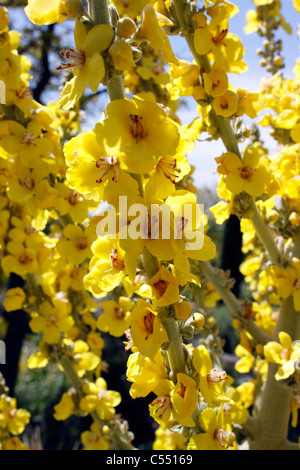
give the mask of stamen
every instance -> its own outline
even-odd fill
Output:
[[[241,178],[246,180],[250,180],[253,175],[255,171],[254,169],[247,167],[242,167],[244,168],[239,168],[240,172],[240,174]]]
[[[213,35],[212,39],[213,43],[217,46],[221,44],[222,42],[226,37],[228,33],[228,29],[224,29],[222,30],[221,31],[220,26],[218,26],[217,29],[216,33]]]
[[[30,131],[26,130],[23,136],[23,138],[21,142],[23,144],[29,145],[33,145],[36,146],[36,144],[34,140],[34,134],[29,132]]]
[[[226,444],[232,447],[234,446],[235,438],[234,434],[230,431],[225,431],[222,429],[217,429],[214,434],[214,437],[217,441],[222,447],[225,447]]]
[[[108,156],[106,157],[102,157],[97,160],[95,164],[96,168],[97,168],[101,170],[100,174],[100,178],[96,179],[96,183],[101,183],[106,175],[107,175],[109,171],[112,171],[112,180],[113,182],[117,182],[118,178],[118,174],[119,162],[116,156]]]
[[[61,54],[63,58],[67,59],[70,63],[66,64],[62,64],[62,65],[56,68],[56,70],[63,70],[71,68],[76,68],[74,67],[81,69],[85,63],[86,57],[84,52],[83,51],[79,51],[73,48],[66,49],[61,50]]]
[[[164,157],[159,160],[157,167],[163,172],[164,176],[168,179],[174,184],[176,183],[176,179],[179,175],[181,171],[182,170],[178,168],[176,159],[171,157]]]
[[[160,280],[154,284],[154,286],[158,293],[160,297],[162,297],[166,291],[168,286],[168,282],[163,280]]]
[[[136,138],[136,143],[138,143],[141,137],[142,139],[143,135],[144,137],[145,131],[144,127],[142,123],[143,117],[141,117],[137,115],[130,114],[129,116],[130,124],[129,122],[130,127],[130,131],[133,137]]]
[[[144,325],[146,330],[148,334],[153,334],[153,329],[155,316],[153,312],[149,311],[145,314],[144,319]]]
[[[20,179],[18,180],[20,185],[21,186],[25,188],[30,190],[34,188],[35,184],[34,180],[28,177],[23,178],[25,179]]]
[[[219,371],[218,369],[214,368],[215,369],[211,369],[211,370],[207,375],[207,382],[215,384],[227,379],[228,377],[227,373],[224,371]]]
[[[125,266],[124,261],[118,254],[118,253],[117,249],[112,249],[112,253],[110,255],[110,261],[111,267],[116,268],[120,270],[123,270]]]

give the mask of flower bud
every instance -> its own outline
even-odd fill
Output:
[[[192,308],[188,301],[183,301],[176,304],[175,305],[175,310],[176,318],[185,320],[188,318],[192,311]]]
[[[192,339],[193,339],[194,335],[195,329],[192,325],[186,325],[188,326],[184,326],[181,331],[184,338],[189,340]]]
[[[128,39],[129,38],[137,31],[137,28],[135,22],[130,18],[126,17],[119,20],[118,19],[117,26],[117,33],[120,37]]]
[[[186,326],[189,325],[193,326],[196,330],[200,331],[203,329],[205,321],[204,317],[201,313],[195,312],[186,323]]]
[[[69,18],[74,19],[80,17],[84,12],[84,10],[80,0],[65,0],[62,2],[62,6]]]

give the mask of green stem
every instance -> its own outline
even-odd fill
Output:
[[[204,274],[206,278],[212,285],[216,291],[220,296],[224,302],[228,307],[232,314],[237,314],[240,309],[240,305],[238,300],[231,290],[221,285],[213,267],[209,261],[200,261],[200,267]]]
[[[169,318],[165,319],[167,315],[165,313],[165,309],[162,308],[157,310],[163,314],[163,318],[162,323],[167,333],[169,342],[168,356],[172,371],[173,376],[173,380],[176,381],[176,376],[178,372],[186,372],[185,358],[182,343],[182,337],[177,320],[173,315],[174,311],[170,310]],[[146,276],[148,280],[152,278],[160,269],[160,264],[158,259],[152,255],[146,247],[145,247],[142,254],[142,258]]]
[[[278,248],[272,235],[261,214],[253,199],[250,199],[250,209],[253,214],[252,219],[251,219],[257,234],[262,244],[268,253],[271,261],[275,265],[280,265],[280,254]]]
[[[172,378],[175,383],[177,374],[178,373],[186,373],[187,370],[186,367],[184,352],[182,345],[182,337],[177,320],[174,318],[167,320],[162,320],[162,323],[167,333],[169,340],[169,344],[168,354],[173,376]]]
[[[268,369],[268,374],[258,418],[259,422],[259,433],[255,436],[250,450],[279,450],[286,447],[286,442],[291,410],[291,401],[293,393],[290,387],[283,386],[281,382],[276,380],[275,376],[278,366],[275,364],[269,364]],[[278,341],[278,333],[283,330],[290,335],[293,340],[299,339],[300,335],[300,319],[299,312],[296,312],[293,305],[293,298],[291,296],[282,302],[279,318],[273,336],[274,340]]]
[[[121,75],[115,75],[108,81],[107,88],[110,100],[111,101],[124,98],[124,91],[123,80]]]
[[[62,366],[66,376],[72,385],[78,392],[80,391],[83,384],[82,380],[81,379],[78,375],[75,369],[69,356],[64,356],[64,357],[61,361],[61,366]]]
[[[106,1],[100,0],[89,0],[89,11],[90,15],[93,20],[94,24],[110,24],[110,18],[108,6],[108,2],[105,0]]]

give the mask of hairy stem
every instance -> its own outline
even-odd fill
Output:
[[[259,238],[265,249],[269,255],[271,262],[275,265],[280,265],[280,256],[278,248],[274,239],[260,212],[253,199],[250,199],[250,208],[253,214],[252,219],[251,219],[257,234]]]

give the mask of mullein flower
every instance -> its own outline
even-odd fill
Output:
[[[31,22],[37,25],[42,25],[51,24],[56,22],[61,23],[68,19],[74,19],[80,16],[84,11],[80,0],[54,0],[50,2],[46,0],[28,0],[28,4],[25,8],[25,12]]]
[[[188,446],[188,450],[225,450],[229,447],[233,447],[235,442],[235,437],[232,431],[230,424],[225,424],[224,419],[224,412],[221,405],[217,413],[213,408],[208,408],[203,411],[200,416],[199,422],[204,432],[193,436],[189,441]]]
[[[57,70],[64,70],[72,68],[74,77],[66,83],[60,97],[60,106],[64,109],[72,108],[79,100],[89,84],[91,90],[95,93],[105,75],[105,65],[101,53],[109,47],[112,41],[113,35],[113,30],[111,26],[107,25],[97,25],[87,32],[83,23],[77,19],[74,32],[75,42],[75,48],[64,49],[61,53],[63,57],[70,62],[60,66]]]
[[[279,343],[275,341],[271,341],[264,346],[264,355],[268,362],[277,363],[279,367],[275,375],[276,380],[282,380],[286,379],[291,376],[295,373],[295,362],[300,359],[300,343],[296,341],[293,344],[291,337],[286,332],[281,331],[278,335]]]
[[[131,312],[134,306],[130,299],[122,296],[118,298],[118,302],[109,300],[102,302],[98,305],[104,310],[102,314],[98,317],[97,322],[97,327],[100,331],[109,332],[112,336],[121,337],[129,327],[131,323]]]
[[[154,361],[155,357],[163,343],[168,341],[168,337],[165,329],[160,319],[159,319],[157,310],[148,302],[142,299],[138,299],[137,304],[133,309],[131,315],[131,325],[130,332],[134,346],[144,355]]]
[[[85,383],[82,388],[82,390],[85,395],[80,401],[79,405],[81,410],[87,413],[89,413],[95,410],[97,414],[101,420],[110,420],[115,413],[115,407],[119,405],[121,401],[121,397],[119,393],[111,390],[107,390],[107,384],[105,380],[100,376],[95,383],[91,382]]]

